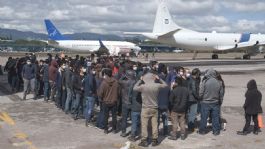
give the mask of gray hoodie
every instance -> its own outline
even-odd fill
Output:
[[[217,75],[216,71],[213,69],[208,69],[206,72],[205,77],[202,81],[201,85],[200,86],[199,94],[200,98],[201,99],[203,103],[220,103],[220,101],[223,97],[222,98],[223,88],[221,82],[216,79]]]
[[[137,91],[142,93],[142,107],[145,108],[158,108],[158,94],[160,89],[163,88],[167,87],[167,84],[162,80],[161,79],[157,82],[154,81],[154,74],[149,72],[143,76],[143,80],[144,81],[140,80],[136,83],[134,87],[134,91]]]

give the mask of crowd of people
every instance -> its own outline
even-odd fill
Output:
[[[127,137],[131,141],[141,140],[139,144],[141,146],[147,147],[151,141],[152,146],[156,146],[159,144],[158,139],[159,134],[166,136],[171,140],[186,139],[188,132],[193,132],[198,128],[197,133],[203,135],[209,132],[208,122],[212,123],[212,132],[215,136],[219,135],[221,130],[225,130],[226,121],[221,115],[221,107],[225,92],[225,85],[220,73],[213,69],[208,69],[203,73],[197,68],[192,70],[178,66],[168,66],[162,63],[156,61],[152,61],[148,64],[138,63],[122,57],[115,58],[113,57],[101,57],[96,59],[93,55],[86,57],[81,57],[78,55],[74,58],[64,55],[52,57],[49,53],[48,58],[43,60],[37,60],[35,54],[28,54],[22,58],[9,58],[3,70],[8,72],[8,83],[10,84],[12,92],[20,92],[23,88],[23,95],[22,100],[26,100],[29,93],[33,93],[33,99],[37,100],[43,97],[45,102],[54,102],[57,107],[61,109],[67,114],[72,116],[74,120],[84,118],[86,126],[95,126],[103,130],[107,134],[111,131],[114,133],[121,131],[120,137]],[[257,134],[259,130],[257,123],[257,114],[262,112],[261,105],[261,95],[257,88],[255,80],[251,80],[248,85],[249,90],[255,90],[246,94],[246,98],[257,98],[257,102],[254,106],[251,101],[246,102],[244,108],[248,111],[252,111],[246,116],[247,122],[243,131],[237,133],[245,135],[248,129],[251,117],[255,123],[254,133]],[[112,125],[108,125],[109,121],[110,111],[112,119]],[[131,122],[130,130],[130,134],[128,134],[127,128]],[[172,130],[169,130],[169,120],[172,124]],[[152,132],[152,136],[148,136],[150,128]],[[251,109],[257,109],[257,105],[259,110],[248,110]],[[249,105],[254,107],[249,108]]]

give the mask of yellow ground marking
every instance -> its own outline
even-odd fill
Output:
[[[18,129],[16,129],[15,125],[15,121],[5,112],[1,112],[0,115],[0,120],[1,120],[7,123],[7,124],[12,126],[15,127],[15,131],[18,133],[15,133],[15,137],[19,139],[21,139],[25,142],[15,143],[14,143],[11,145],[17,146],[21,146],[28,145],[29,147],[29,149],[37,149],[33,144],[32,142],[28,140],[28,136],[24,133],[23,133]],[[1,125],[0,127],[1,129]]]
[[[15,123],[13,119],[5,112],[1,112],[0,115],[0,119],[10,125],[15,125]]]
[[[29,137],[24,133],[16,133],[15,137],[19,139],[27,139]]]

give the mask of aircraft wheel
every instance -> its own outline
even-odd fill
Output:
[[[217,54],[213,54],[212,57],[212,59],[218,59],[218,55]]]
[[[250,55],[249,54],[245,54],[244,56],[243,54],[243,59],[250,59]]]

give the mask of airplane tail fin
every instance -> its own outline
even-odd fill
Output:
[[[162,34],[170,32],[177,29],[183,29],[180,27],[173,21],[165,2],[163,1],[161,1],[158,7],[156,14],[156,16],[153,29],[153,33]]]
[[[49,39],[52,40],[66,40],[68,39],[63,36],[62,35],[59,31],[50,20],[46,19],[44,20],[48,34]]]

